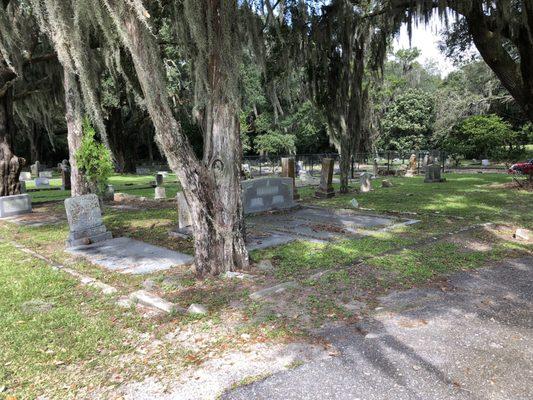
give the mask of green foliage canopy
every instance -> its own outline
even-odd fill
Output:
[[[79,169],[88,182],[92,191],[101,194],[104,192],[109,178],[113,171],[113,164],[110,152],[104,144],[100,143],[95,140],[95,131],[87,117],[85,117],[83,123],[83,137],[81,145],[75,155],[76,161]]]

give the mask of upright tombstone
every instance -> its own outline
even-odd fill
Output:
[[[63,160],[58,166],[60,170],[62,180],[62,184],[61,186],[62,190],[71,190],[71,172],[68,160]]]
[[[74,247],[93,244],[107,240],[112,239],[112,234],[108,232],[103,222],[98,196],[94,194],[85,195],[72,197],[65,200],[65,208],[70,229],[70,233],[67,242],[67,247]]]
[[[21,172],[19,177],[19,181],[28,181],[32,180],[32,176],[31,172]]]
[[[34,178],[38,178],[39,177],[39,173],[40,165],[39,161],[37,161],[32,165],[30,167],[31,174]]]
[[[164,177],[162,174],[158,173],[157,175],[156,173],[156,178],[155,199],[158,200],[166,199],[166,191],[164,185]]]
[[[141,167],[136,167],[136,174],[139,175],[145,175],[149,174],[150,171],[148,167],[144,167],[140,166]]]
[[[297,203],[294,202],[293,187],[293,179],[289,178],[271,177],[248,180],[241,182],[244,213],[247,214],[286,209],[297,207]]]
[[[114,201],[114,197],[115,193],[114,185],[110,184],[107,184],[103,195],[104,200],[109,201]]]
[[[32,211],[31,197],[27,194],[16,195],[6,196],[0,197],[0,218],[9,217],[33,212]]]
[[[371,190],[371,176],[370,174],[365,172],[360,175],[360,192],[364,193],[372,191]]]
[[[295,181],[296,176],[295,163],[295,159],[291,157],[292,158],[283,158],[281,159],[282,165],[282,177],[284,177],[291,178],[293,182],[293,200],[297,200],[301,198],[297,192]]]
[[[409,162],[409,166],[406,172],[405,176],[408,177],[412,177],[416,174],[417,168],[417,159],[416,154],[413,153],[410,157]]]
[[[52,171],[42,171],[40,172],[39,173],[39,177],[42,178],[46,178],[50,179],[54,176],[53,175]]]
[[[426,165],[425,177],[424,182],[427,183],[433,183],[444,182],[445,180],[441,175],[441,166],[437,163],[433,163],[433,161],[431,158],[431,164]]]
[[[329,198],[335,196],[335,193],[332,185],[334,168],[334,159],[328,158],[324,158],[322,161],[321,177],[320,184],[318,189],[315,193],[315,196],[319,198]]]
[[[379,173],[379,169],[378,162],[377,158],[374,158],[373,163],[373,178],[376,179],[378,177]]]

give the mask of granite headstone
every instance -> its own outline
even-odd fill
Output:
[[[88,194],[69,198],[65,200],[65,208],[70,229],[70,233],[67,242],[67,247],[74,247],[96,243],[112,239],[111,233],[107,231],[102,218],[99,200],[97,194]]]
[[[315,196],[321,198],[329,198],[335,196],[335,193],[332,185],[334,168],[334,159],[328,158],[323,158],[322,163],[321,178],[319,187],[317,191],[315,192]]]
[[[294,200],[298,200],[300,197],[298,193],[297,192],[295,181],[296,176],[295,163],[295,159],[291,157],[292,158],[283,158],[281,159],[282,165],[282,177],[291,178],[293,182],[293,196]]]
[[[294,208],[298,205],[294,201],[293,185],[295,181],[291,178],[267,177],[243,181],[242,184],[242,192],[244,212],[246,214]]]

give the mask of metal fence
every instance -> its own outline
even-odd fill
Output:
[[[373,170],[374,160],[376,160],[380,171],[386,171],[385,174],[393,174],[396,170],[405,169],[412,154],[416,154],[418,173],[423,172],[424,160],[431,155],[435,161],[440,163],[444,172],[447,155],[443,151],[437,150],[417,150],[415,151],[380,151],[373,153],[357,153],[352,157],[351,168],[351,175],[354,176],[356,172]],[[263,156],[243,156],[243,164],[247,164],[247,168],[253,177],[273,175],[281,173],[281,158],[288,157],[294,157],[296,162],[311,175],[320,174],[321,168],[321,163],[323,158],[334,158],[337,172],[338,168],[339,153],[322,153],[320,154],[273,155]]]

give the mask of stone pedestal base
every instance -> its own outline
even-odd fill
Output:
[[[165,187],[159,187],[159,186],[155,188],[155,199],[158,200],[166,199],[166,192]]]
[[[0,218],[9,217],[29,213],[33,212],[32,211],[31,197],[27,194],[19,194],[21,195],[16,195],[0,197]]]

